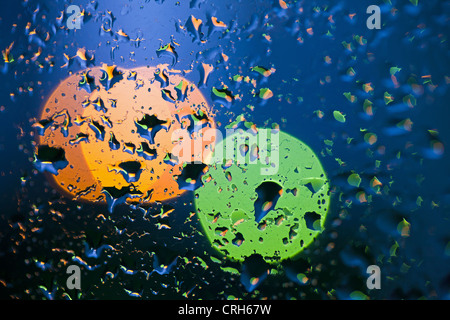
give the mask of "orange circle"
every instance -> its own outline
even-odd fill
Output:
[[[61,82],[48,99],[35,126],[40,129],[37,145],[64,149],[64,155],[68,165],[58,171],[51,179],[62,193],[78,200],[105,201],[105,190],[131,190],[133,195],[126,201],[143,203],[166,200],[180,195],[186,191],[179,186],[177,179],[180,175],[186,162],[177,161],[170,155],[175,146],[180,143],[173,135],[179,129],[188,130],[191,140],[182,142],[192,144],[201,138],[203,131],[210,128],[215,129],[214,117],[205,99],[197,87],[181,76],[178,72],[168,69],[166,64],[155,67],[140,67],[132,70],[120,69],[115,66],[104,66],[91,68],[70,76]],[[189,159],[203,161],[209,154],[211,147],[211,141],[202,141],[202,154],[192,155]]]

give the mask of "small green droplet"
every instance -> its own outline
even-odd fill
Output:
[[[346,121],[345,115],[341,112],[337,110],[336,109],[333,113],[334,118],[338,121],[342,123],[345,123]]]

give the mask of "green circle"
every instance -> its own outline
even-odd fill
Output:
[[[258,143],[259,153],[240,130],[225,138],[215,146],[215,157],[219,150],[223,150],[223,161],[212,163],[207,173],[202,177],[203,186],[196,190],[195,201],[197,214],[206,235],[214,247],[230,258],[241,261],[253,254],[259,254],[268,262],[276,262],[294,256],[306,248],[323,229],[329,203],[329,183],[320,161],[311,149],[301,141],[281,131],[272,131],[267,136],[267,153],[263,154],[262,144]],[[233,142],[234,154],[230,165],[230,156],[225,157],[227,144]],[[249,163],[251,154],[259,154],[259,160]],[[245,156],[247,161],[239,161],[238,152]],[[275,132],[279,133],[277,144],[275,139],[270,139]],[[272,169],[273,173],[267,176],[267,168]],[[275,154],[278,149],[278,160]],[[243,150],[248,150],[246,154]]]

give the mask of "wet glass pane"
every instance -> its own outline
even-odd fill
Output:
[[[450,186],[448,106],[450,82],[448,48],[450,1],[398,0],[375,1],[371,7],[365,1],[229,0],[184,0],[76,1],[23,0],[4,3],[0,12],[0,80],[1,209],[0,214],[0,299],[282,299],[450,299]]]

